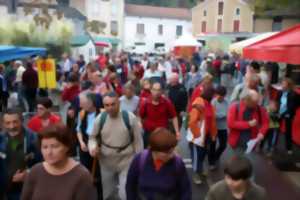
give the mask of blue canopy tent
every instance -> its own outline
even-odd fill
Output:
[[[35,55],[44,56],[46,55],[46,48],[39,48],[27,47],[23,47],[4,45],[0,45],[0,62],[3,62],[16,59],[20,59],[28,57]]]

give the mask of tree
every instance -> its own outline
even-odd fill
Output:
[[[262,12],[266,10],[283,9],[287,8],[291,8],[297,10],[297,9],[300,10],[300,1],[298,0],[250,0],[250,2],[254,8],[257,13]]]

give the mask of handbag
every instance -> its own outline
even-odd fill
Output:
[[[194,138],[194,136],[191,130],[189,129],[191,128],[188,128],[186,137],[187,141],[201,147],[205,147],[206,134],[205,131],[205,121],[204,119],[200,121],[199,120],[198,125],[200,129],[200,136],[196,138]]]

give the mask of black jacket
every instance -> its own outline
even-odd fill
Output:
[[[287,97],[287,110],[283,115],[283,116],[287,114],[291,117],[293,117],[295,114],[296,110],[299,106],[299,95],[294,91],[289,91]],[[283,92],[281,90],[278,95],[277,101],[280,108],[280,102],[282,95]]]
[[[178,115],[181,112],[186,110],[188,100],[188,96],[186,88],[181,84],[180,84],[173,86],[169,85],[168,88],[168,96],[171,101],[173,104]]]

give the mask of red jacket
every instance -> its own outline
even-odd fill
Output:
[[[80,92],[80,88],[79,85],[73,85],[73,86],[68,88],[64,88],[63,92],[62,93],[62,99],[63,101],[67,101],[71,102],[78,96]]]
[[[252,119],[256,119],[258,122],[260,124],[256,127],[250,127],[248,121],[243,120],[243,115],[246,108],[246,107],[243,101],[239,102],[241,103],[234,103],[230,105],[228,112],[227,118],[227,122],[229,130],[229,137],[228,142],[232,148],[235,148],[237,145],[240,137],[241,131],[249,129],[251,129],[251,137],[252,139],[256,138],[259,133],[266,135],[267,132],[269,128],[269,118],[266,110],[264,107],[258,106],[256,110],[254,111],[252,115]]]
[[[192,109],[192,105],[196,98],[200,97],[202,93],[203,89],[203,87],[201,84],[196,87],[194,89],[190,99],[188,103],[188,107],[187,110],[189,113]]]
[[[298,145],[300,145],[300,108],[298,108],[295,115],[292,126],[292,138],[294,142]]]
[[[38,133],[44,128],[42,124],[42,119],[38,116],[37,115],[33,117],[29,120],[28,124],[28,128],[30,129],[36,133]],[[61,120],[60,116],[53,114],[51,114],[49,118],[49,126],[50,126],[61,121]]]

